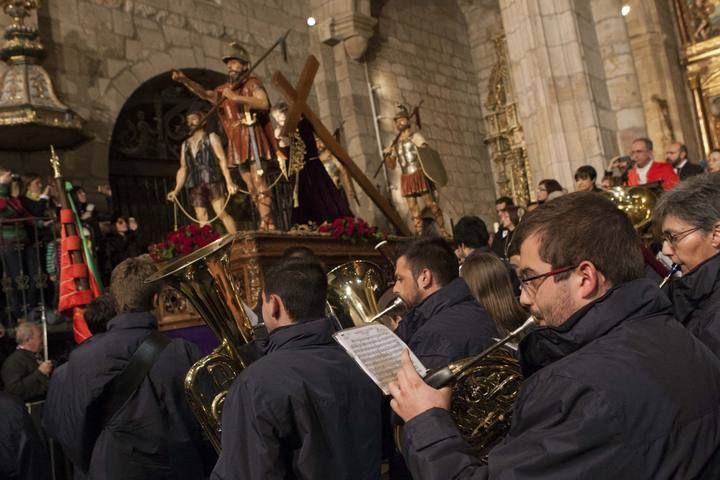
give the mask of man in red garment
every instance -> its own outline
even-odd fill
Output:
[[[657,182],[661,182],[661,186],[663,190],[668,190],[674,187],[680,181],[671,164],[656,162],[653,157],[653,144],[651,140],[647,138],[639,138],[633,141],[631,148],[631,156],[636,165],[628,172],[628,186],[634,186]]]

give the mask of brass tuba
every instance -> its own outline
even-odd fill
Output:
[[[215,449],[219,452],[221,443],[221,412],[228,389],[247,363],[240,350],[240,346],[254,340],[254,332],[229,269],[230,254],[235,235],[230,234],[223,237],[188,255],[172,261],[148,279],[148,282],[161,281],[183,293],[220,341],[220,345],[212,352],[195,363],[186,375],[185,388],[191,407]]]
[[[629,217],[635,229],[639,231],[649,224],[652,219],[652,215],[657,199],[656,195],[651,188],[644,186],[634,186],[632,187],[615,187],[602,193],[614,203],[621,210]]]

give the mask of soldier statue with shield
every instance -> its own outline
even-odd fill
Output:
[[[413,130],[410,119],[412,115],[404,105],[398,105],[398,111],[394,118],[394,123],[398,133],[392,144],[383,151],[389,168],[395,169],[398,162],[401,169],[401,183],[400,187],[401,195],[406,199],[409,211],[412,217],[416,233],[422,233],[423,223],[418,199],[422,198],[426,207],[430,209],[442,235],[447,238],[448,234],[445,228],[442,212],[435,197],[435,186],[444,186],[447,182],[447,175],[437,152],[428,146],[427,142],[421,134]]]

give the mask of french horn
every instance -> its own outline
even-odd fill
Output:
[[[185,377],[185,389],[191,408],[216,451],[220,452],[222,427],[221,417],[223,405],[229,388],[239,374],[248,364],[239,347],[254,340],[254,331],[240,299],[240,295],[229,269],[230,254],[235,235],[229,234],[190,254],[170,262],[149,278],[147,282],[159,281],[181,291],[220,341],[220,345],[212,352],[195,363]]]
[[[503,346],[528,330],[535,323],[529,319],[525,324],[477,356],[457,361],[426,376],[426,382],[437,389],[452,384],[453,392],[451,412],[464,438],[480,460],[486,461],[489,451],[509,432],[514,402],[523,379],[519,364],[514,352]],[[370,262],[358,260],[339,265],[328,274],[328,303],[338,318],[344,318],[343,328],[366,325],[387,314],[392,314],[406,305],[399,298],[383,311],[378,311],[378,296],[384,287],[380,267]],[[395,441],[399,448],[402,435],[401,426],[395,429]]]

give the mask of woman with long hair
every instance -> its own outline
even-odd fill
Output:
[[[528,313],[523,309],[514,293],[508,268],[505,263],[496,256],[488,253],[473,253],[465,259],[461,270],[461,274],[475,299],[489,314],[494,321],[501,337],[520,326],[528,318]]]

